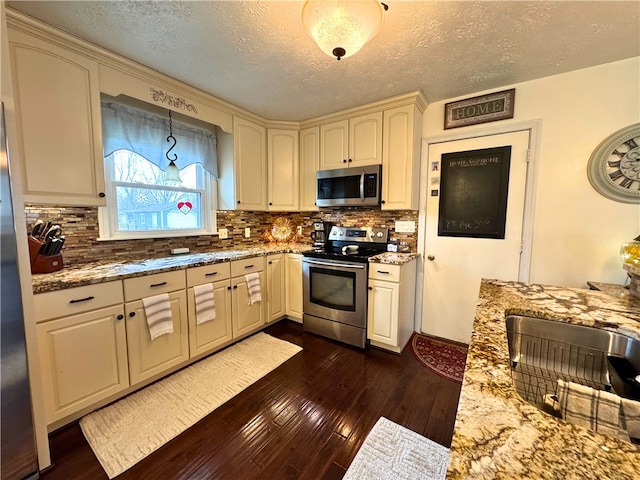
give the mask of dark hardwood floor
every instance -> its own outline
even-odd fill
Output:
[[[283,321],[265,329],[266,333],[302,346],[303,351],[220,407],[195,425],[118,477],[119,480],[140,479],[159,480],[196,479],[341,479],[368,433],[381,415],[445,446],[450,445],[461,386],[431,373],[416,360],[408,346],[400,356],[374,349],[363,351],[315,335],[303,333],[301,325]],[[108,479],[80,430],[78,422],[50,434],[53,467],[42,475],[43,480]]]

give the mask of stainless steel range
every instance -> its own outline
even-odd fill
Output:
[[[325,250],[305,252],[303,256],[303,292],[304,296],[303,311],[303,324],[304,330],[362,348],[366,347],[368,258],[387,250],[388,228],[339,227],[334,225],[330,232]]]

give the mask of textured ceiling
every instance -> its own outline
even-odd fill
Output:
[[[302,1],[138,1],[6,1],[8,6],[196,87],[269,119],[282,120],[302,120],[419,89],[432,102],[640,55],[640,2],[594,1],[385,1],[389,6],[381,32],[358,53],[339,62],[321,52],[301,26]]]

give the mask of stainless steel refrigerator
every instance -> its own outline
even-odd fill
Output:
[[[4,117],[4,105],[0,103],[0,283],[0,377],[1,381],[0,404],[0,437],[1,441],[0,464],[0,476],[2,480],[34,479],[39,477],[32,414],[21,294],[17,260],[16,236],[14,227],[9,164]]]

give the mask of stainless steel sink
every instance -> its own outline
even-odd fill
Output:
[[[601,390],[613,391],[619,395],[632,398],[640,391],[640,383],[635,377],[640,370],[640,342],[624,335],[595,328],[569,324],[531,317],[513,315],[506,318],[506,325],[513,383],[517,391],[525,400],[554,415],[560,414],[554,405],[558,379],[570,381]]]

